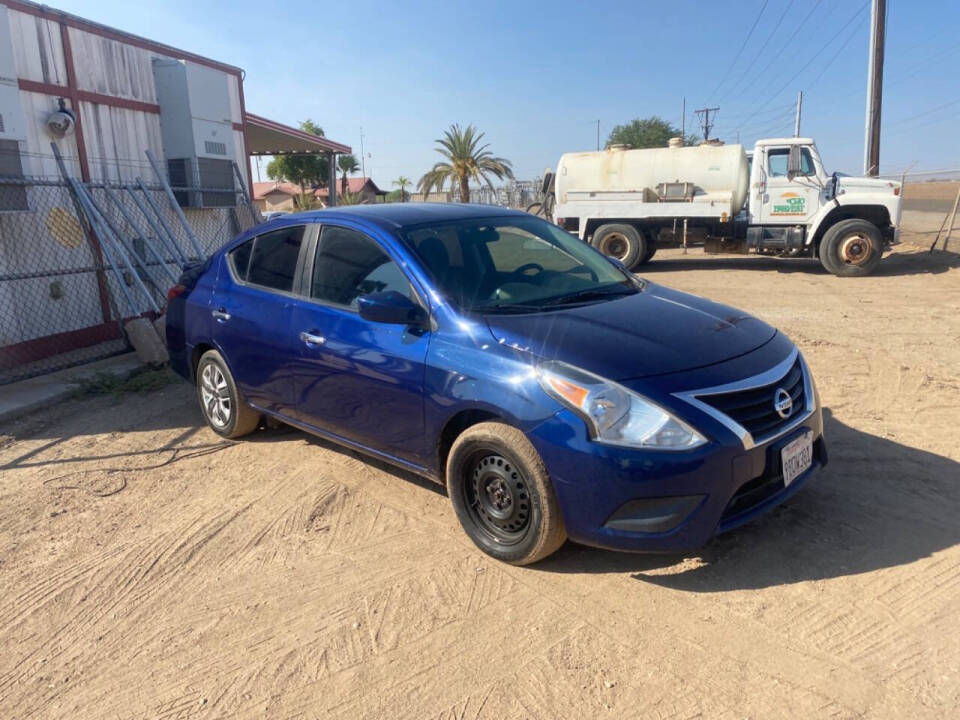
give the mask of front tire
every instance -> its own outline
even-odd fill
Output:
[[[567,538],[558,502],[542,459],[524,434],[512,426],[495,422],[484,422],[470,427],[458,437],[451,448],[447,461],[446,474],[447,490],[457,516],[465,532],[482,551],[499,560],[516,565],[528,565],[545,558],[561,547]]]
[[[233,439],[250,433],[260,424],[261,416],[243,401],[223,357],[216,350],[209,350],[201,356],[195,374],[198,399],[205,419],[212,430],[223,437]]]
[[[844,277],[867,276],[874,272],[882,259],[883,245],[880,231],[873,223],[860,219],[849,219],[838,222],[827,230],[820,243],[819,256],[822,265],[832,274]]]
[[[630,270],[642,262],[647,252],[648,244],[643,234],[633,226],[624,224],[606,224],[597,228],[594,232],[591,245],[602,253],[617,260]]]

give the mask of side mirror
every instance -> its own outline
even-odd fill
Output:
[[[421,324],[426,316],[422,307],[403,294],[393,290],[387,290],[360,296],[357,300],[360,317],[368,321],[389,324],[416,325]]]
[[[787,175],[788,181],[792,181],[797,176],[801,174],[801,160],[800,145],[791,145],[789,149]]]

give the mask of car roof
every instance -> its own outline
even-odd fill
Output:
[[[344,206],[300,213],[284,216],[284,221],[298,219],[321,223],[326,220],[349,219],[371,221],[382,226],[394,229],[426,223],[511,215],[529,216],[524,212],[493,205],[446,203],[429,203],[410,202],[406,203],[384,203]]]

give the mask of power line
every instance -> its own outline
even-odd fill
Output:
[[[832,44],[835,39],[853,23],[866,8],[869,4],[870,0],[866,0],[861,6],[834,35],[833,34],[822,47],[797,71],[793,73],[791,78],[786,81],[776,92],[769,95],[766,102],[760,106],[759,110],[766,108],[773,99],[777,97],[795,81],[794,77],[800,75]]]
[[[855,25],[852,29],[846,40],[842,44],[813,81],[807,87],[815,87],[820,79],[833,64],[843,51],[849,44],[856,35],[860,28]]]
[[[765,0],[749,31],[746,38],[737,53],[733,61],[717,86],[710,95],[710,98],[714,97],[724,83],[736,64],[748,44],[756,27],[768,4],[769,0]]]
[[[811,10],[797,26],[792,35],[788,38],[786,42],[781,45],[780,49],[770,60],[757,74],[763,78],[764,74],[783,53],[803,27],[809,18],[813,16],[819,5],[821,4],[822,0],[817,0]],[[831,10],[836,5],[831,5],[830,8]],[[764,87],[768,87],[770,83],[768,82]]]
[[[741,84],[748,76],[750,68],[759,60],[770,41],[776,32],[781,26],[784,19],[790,10],[796,0],[789,0],[786,7],[757,53],[744,70],[739,78],[721,100],[731,95]]]
[[[936,112],[943,109],[954,105],[960,103],[960,98],[951,101],[911,116],[890,122],[889,125],[898,125]]]

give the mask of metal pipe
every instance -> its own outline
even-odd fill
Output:
[[[127,189],[159,239],[168,244],[168,249],[172,246],[174,256],[179,258],[182,266],[187,264],[187,257],[179,247],[168,225],[164,222],[161,214],[155,204],[151,202],[147,190],[138,177],[138,186],[142,190],[144,198],[154,213],[152,216],[150,211],[137,196],[134,187],[128,185]],[[155,221],[154,217],[161,222],[159,226]]]
[[[113,202],[124,219],[137,235],[137,239],[141,240],[163,270],[174,284],[178,283],[178,278],[169,268],[167,262],[161,257],[157,251],[141,231],[131,215],[117,198],[110,188],[106,188],[107,195]]]
[[[156,224],[151,216],[148,208],[140,200],[136,194],[136,190],[130,184],[123,187],[128,193],[149,226],[153,231],[157,241],[163,248],[167,252],[171,254],[171,262],[181,267],[186,264],[186,258],[175,244],[171,247],[168,239],[161,228]]]
[[[260,214],[247,191],[241,172],[236,162],[234,160],[233,165],[234,172],[241,189],[243,197],[250,213],[254,225],[260,224],[262,221]]]
[[[128,304],[132,316],[140,316],[141,312],[137,307],[121,273],[118,269],[108,243],[104,241],[104,236],[97,220],[88,207],[80,185],[76,179],[68,176],[67,180],[88,218],[91,225],[96,227],[96,231],[101,241],[100,246],[102,251],[115,275],[119,286]]]
[[[185,216],[165,176],[161,173],[158,165],[150,150],[148,148],[145,153],[153,169],[165,192],[171,207],[183,226],[186,232],[188,237],[193,245],[198,257],[203,258],[204,254],[195,235],[191,226]]]
[[[114,233],[112,228],[100,210],[92,196],[81,183],[80,187],[90,212],[97,218],[101,227],[107,231],[106,239],[110,241],[106,244],[114,244],[111,253],[115,251],[131,275],[137,286],[146,298],[149,304],[158,315],[162,311],[134,268],[120,238]]]
[[[150,196],[148,191],[141,178],[137,177],[136,182],[143,193],[146,201],[156,215],[159,222],[175,245],[177,245],[177,237],[173,230],[165,219],[161,210],[156,203]],[[191,259],[184,254],[185,261]],[[198,257],[202,257],[202,253],[198,253]]]
[[[156,291],[162,293],[161,284],[143,256],[137,250],[135,243],[126,241],[128,240],[107,213],[97,206],[98,211],[114,236],[118,239],[123,249],[136,263],[143,271]]]
[[[687,218],[684,218],[683,223],[683,239],[682,237],[683,254],[687,254],[687,230],[688,222]]]

